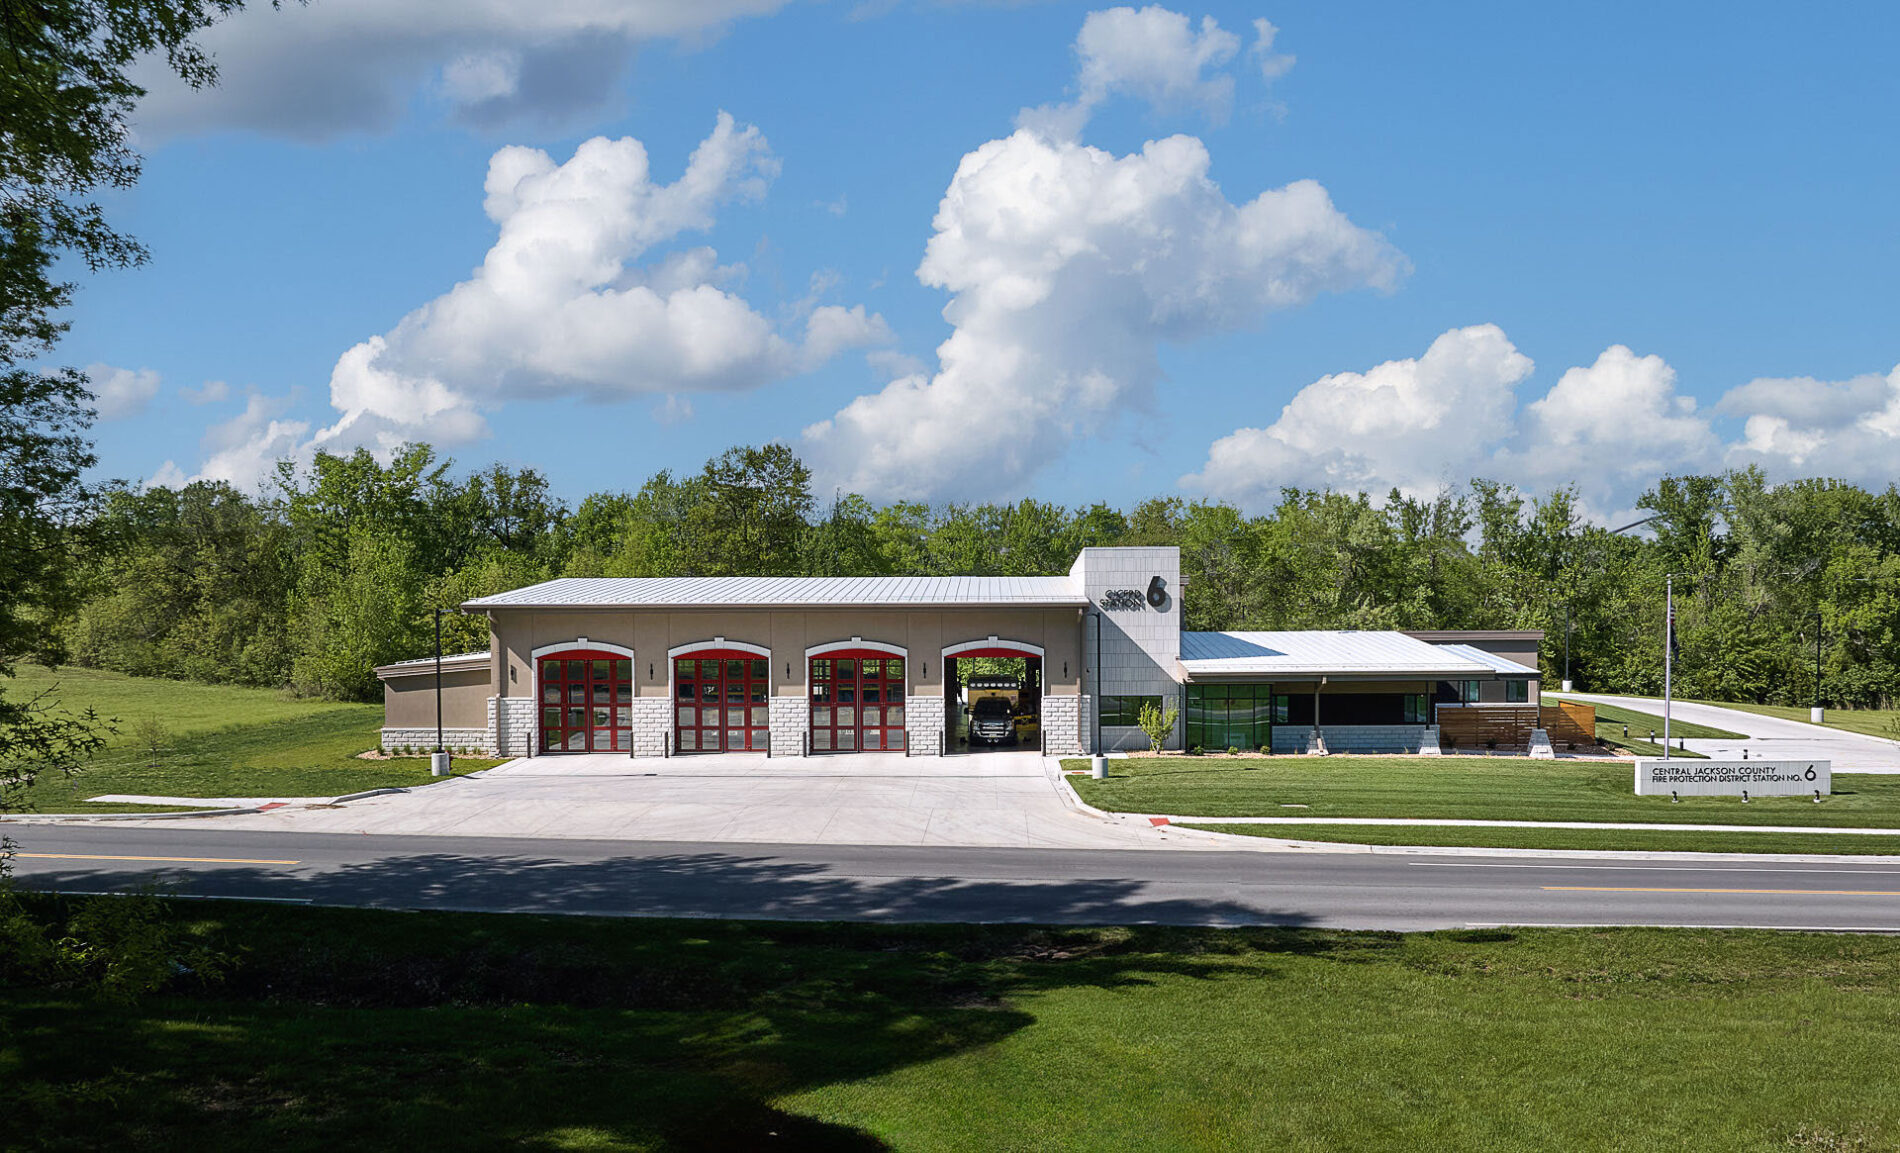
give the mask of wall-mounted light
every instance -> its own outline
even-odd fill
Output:
[[[655,679],[655,668],[654,663],[650,661],[649,664],[649,679]]]
[[[1063,675],[1065,679],[1068,677],[1068,663],[1065,659],[1063,663]]]
[[[785,661],[785,675],[789,680],[790,674],[790,670],[789,661]]]
[[[927,661],[920,662],[921,668],[921,679],[926,680],[928,679],[928,670]]]

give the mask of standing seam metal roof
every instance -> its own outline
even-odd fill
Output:
[[[1077,582],[1068,576],[1001,577],[732,577],[628,578],[562,578],[491,596],[472,599],[460,606],[467,609],[521,607],[767,607],[1011,605],[1082,606],[1088,603]]]
[[[1491,665],[1448,650],[1455,647],[1427,643],[1395,631],[1317,630],[1266,632],[1182,632],[1180,664],[1190,675],[1251,674],[1279,675],[1372,674],[1454,676],[1487,674],[1495,671]]]

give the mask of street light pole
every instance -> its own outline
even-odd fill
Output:
[[[1572,627],[1571,606],[1567,598],[1565,606],[1565,611],[1564,670],[1562,680],[1562,691],[1568,693],[1572,691],[1572,682],[1570,668],[1570,654]]]
[[[1814,695],[1810,721],[1815,724],[1822,724],[1824,720],[1824,713],[1822,701],[1822,671],[1823,617],[1817,606],[1816,617],[1816,643]]]
[[[442,670],[441,631],[443,613],[451,610],[437,607],[434,611],[434,680],[436,723],[436,740],[431,761],[431,775],[444,776],[450,773],[449,759],[443,746]]]
[[[1670,759],[1670,740],[1673,658],[1673,633],[1674,619],[1673,596],[1673,574],[1667,574],[1666,579],[1665,675],[1665,693],[1663,717],[1663,759]]]

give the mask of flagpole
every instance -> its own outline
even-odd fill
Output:
[[[1665,669],[1665,692],[1663,718],[1663,758],[1667,760],[1670,756],[1670,738],[1673,656],[1673,633],[1674,619],[1673,596],[1673,574],[1666,576],[1666,598]]]

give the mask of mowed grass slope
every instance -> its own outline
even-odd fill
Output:
[[[1900,778],[1859,774],[1835,776],[1833,794],[1817,804],[1804,797],[1692,797],[1673,804],[1669,797],[1635,797],[1630,762],[1500,757],[1395,757],[1340,755],[1328,757],[1146,757],[1109,760],[1109,778],[1099,781],[1080,775],[1066,778],[1086,803],[1111,811],[1192,816],[1254,816],[1448,818],[1561,821],[1609,821],[1900,828]],[[1066,768],[1086,768],[1086,760],[1067,760]]]
[[[40,1149],[273,1150],[500,1148],[599,1150],[1229,1151],[1234,1150],[1877,1150],[1900,1144],[1900,942],[1883,937],[1656,930],[1451,932],[1410,936],[1287,929],[1059,929],[610,920],[193,904],[176,911],[241,961],[221,983],[115,1006],[72,991],[0,990],[0,1068],[7,1072],[6,1144]]]
[[[116,720],[119,730],[105,749],[74,776],[44,775],[25,795],[38,812],[123,811],[131,806],[87,804],[85,798],[106,793],[194,797],[249,796],[332,796],[379,787],[419,785],[430,781],[426,759],[362,760],[356,755],[378,746],[382,706],[301,699],[273,690],[132,677],[98,670],[21,666],[18,677],[0,684],[10,699],[25,699],[47,691],[69,710],[95,709],[103,719]],[[138,725],[155,718],[167,732],[165,747],[156,758],[138,746]],[[494,760],[457,759],[457,771],[493,766]]]

